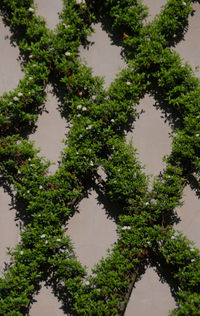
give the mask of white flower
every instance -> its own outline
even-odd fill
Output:
[[[69,52],[65,52],[65,56],[70,56],[72,54]]]
[[[33,80],[33,77],[29,77],[29,80]]]
[[[45,244],[48,244],[48,242],[49,241],[45,240]]]
[[[84,107],[83,106],[82,111],[87,111],[87,109],[88,108]]]
[[[18,174],[21,174],[21,172],[22,171],[18,170]]]
[[[186,6],[187,5],[186,2],[183,2],[183,5]]]
[[[18,95],[19,97],[24,95],[22,94],[24,93],[19,92]]]
[[[78,110],[82,109],[82,105],[78,105],[77,108]]]
[[[85,285],[90,285],[90,283],[91,282],[87,281],[86,280]]]
[[[96,96],[94,95],[91,97],[94,101],[96,98]]]
[[[152,197],[151,202],[152,204],[156,204],[156,200],[153,198]]]
[[[57,242],[61,242],[61,239],[57,238],[59,239],[56,239]]]
[[[128,81],[125,83],[129,86],[132,84],[130,83],[132,82]]]
[[[76,0],[76,3],[80,5],[81,4],[85,4],[85,0]]]
[[[174,236],[172,236],[171,239],[174,240],[177,238]]]
[[[122,229],[123,231],[127,230],[131,230],[131,227],[129,226],[123,226]]]
[[[34,9],[30,7],[28,10],[30,12],[34,12]]]
[[[81,118],[81,114],[77,114],[78,119],[80,116]]]
[[[113,119],[111,119],[112,124],[114,122],[116,121]]]
[[[40,184],[39,189],[43,189],[43,186],[41,185]]]
[[[191,259],[191,262],[195,262],[195,259]]]
[[[94,164],[91,160],[90,165],[90,166],[94,166]]]
[[[29,194],[30,192],[28,189],[27,193]]]
[[[149,204],[149,202],[146,202],[145,205],[148,206]]]
[[[16,96],[14,97],[13,98],[14,101],[18,101],[20,99]]]
[[[196,134],[196,137],[199,137],[200,135],[200,134]]]
[[[33,56],[32,54],[30,55],[29,56],[30,59],[34,57]]]
[[[44,239],[46,236],[46,234],[43,234],[39,237],[42,239]]]
[[[23,255],[23,251],[20,251],[20,255]]]
[[[88,125],[86,128],[86,130],[88,130],[92,129],[92,125]]]
[[[70,27],[71,26],[64,23],[63,24],[63,25],[65,28],[66,29]]]

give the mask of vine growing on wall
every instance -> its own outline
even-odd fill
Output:
[[[160,13],[152,22],[146,23],[147,9],[140,1],[127,0],[87,1],[64,0],[59,22],[54,32],[47,29],[44,19],[35,14],[35,7],[32,0],[17,2],[13,0],[0,0],[0,6],[4,21],[9,26],[12,33],[11,40],[18,45],[23,59],[22,66],[24,77],[13,91],[4,94],[0,100],[0,159],[1,183],[11,195],[17,210],[17,215],[24,223],[19,244],[10,251],[11,260],[0,282],[0,315],[28,315],[34,294],[39,291],[42,281],[51,286],[55,294],[62,303],[64,311],[70,315],[123,315],[134,284],[149,265],[156,267],[159,274],[169,283],[177,302],[177,309],[171,313],[175,315],[198,315],[200,303],[199,289],[200,253],[187,238],[172,228],[173,224],[177,222],[176,207],[181,204],[182,190],[188,182],[198,192],[200,131],[199,114],[200,86],[189,65],[183,63],[178,54],[171,50],[187,29],[188,17],[192,13],[191,0],[182,1],[169,0]],[[63,227],[76,212],[80,201],[87,196],[92,187],[118,205],[119,209],[114,213],[117,225],[118,239],[106,258],[102,259],[93,270],[93,276],[87,277],[85,269],[77,259],[70,240]],[[149,190],[149,180],[138,161],[136,151],[131,144],[125,144],[125,133],[130,129],[135,118],[138,114],[137,106],[146,93],[152,94],[172,126],[174,134],[171,153],[166,159],[166,167],[161,177],[156,177]],[[92,23],[103,20],[109,17],[113,30],[107,30],[111,35],[116,33],[120,36],[123,53],[127,66],[111,84],[108,89],[103,89],[103,79],[92,75],[92,71],[80,60],[78,51],[80,44],[87,45],[87,39],[92,30]],[[52,83],[54,93],[58,96],[60,112],[72,125],[69,133],[66,138],[66,146],[62,153],[62,163],[54,175],[48,175],[49,162],[39,157],[38,152],[27,138],[35,130],[38,116],[44,109],[46,83]],[[106,180],[100,179],[98,172],[100,166],[106,174]]]

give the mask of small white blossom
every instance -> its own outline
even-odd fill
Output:
[[[132,82],[128,81],[125,83],[129,86],[132,84],[130,83]]]
[[[148,206],[149,204],[149,202],[146,202],[145,205]]]
[[[84,107],[83,106],[82,111],[87,111],[87,109],[88,108]]]
[[[70,27],[71,26],[64,23],[63,24],[63,25],[65,28],[66,29]]]
[[[61,239],[57,238],[59,239],[56,239],[57,242],[61,242]]]
[[[23,255],[23,251],[20,251],[20,255]]]
[[[82,105],[78,105],[77,108],[78,110],[82,109]]]
[[[90,283],[91,282],[87,281],[86,280],[85,285],[90,285]]]
[[[91,97],[94,101],[96,98],[96,96],[94,95]]]
[[[43,186],[41,185],[40,184],[39,189],[43,189]]]
[[[186,6],[187,5],[186,2],[183,2],[183,5]]]
[[[44,239],[46,236],[46,234],[43,234],[39,237],[42,239]]]
[[[111,119],[112,124],[114,122],[116,121],[113,119]]]
[[[18,95],[19,97],[24,95],[22,94],[24,93],[19,92]]]
[[[151,202],[152,204],[156,204],[156,200],[153,198],[152,197]]]
[[[94,166],[94,164],[91,160],[90,165],[90,166]]]
[[[29,80],[33,80],[33,76],[32,78],[30,75]]]
[[[45,244],[48,244],[48,240],[45,240]]]
[[[70,56],[72,54],[69,52],[65,52],[65,56]]]
[[[28,10],[30,12],[34,12],[34,9],[30,7]]]
[[[13,98],[14,101],[18,101],[20,99],[16,96],[14,97]]]
[[[76,3],[80,5],[81,4],[85,4],[85,0],[76,0]]]
[[[131,230],[131,227],[129,226],[123,226],[122,229],[123,231],[130,230]]]
[[[22,171],[18,170],[18,174],[21,174],[21,172]]]
[[[32,54],[30,55],[29,56],[30,59],[34,57],[33,56]]]
[[[86,128],[86,130],[88,130],[92,129],[92,125],[88,125]]]
[[[191,262],[195,262],[195,259],[191,259]]]
[[[29,194],[30,192],[28,189],[27,193]]]
[[[81,118],[81,114],[77,114],[78,119],[80,116]]]
[[[200,135],[200,134],[196,134],[196,137],[199,137]]]

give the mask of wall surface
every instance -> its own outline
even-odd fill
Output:
[[[80,203],[79,212],[69,221],[68,232],[71,237],[77,254],[82,264],[87,266],[90,274],[93,265],[98,262],[101,257],[106,255],[106,249],[112,246],[116,239],[116,225],[113,220],[107,217],[104,206],[98,203],[96,191],[91,191],[89,197]],[[138,158],[145,167],[146,174],[158,175],[164,167],[162,160],[163,156],[170,153],[171,148],[170,127],[163,121],[161,113],[155,109],[153,99],[146,95],[138,107],[144,111],[135,123],[132,132],[127,135],[127,142],[132,140],[133,144],[138,150]],[[141,316],[168,316],[168,310],[173,308],[175,304],[171,295],[169,286],[160,282],[158,276],[152,269],[148,269],[136,286],[132,293],[125,315],[130,316],[134,315]],[[35,146],[41,148],[41,153],[56,164],[51,169],[52,174],[58,166],[59,154],[63,147],[61,142],[67,131],[67,123],[61,118],[57,108],[56,99],[49,90],[46,110],[39,119],[36,133],[29,138],[35,141]],[[105,77],[105,88],[109,85],[116,75],[125,65],[120,54],[120,47],[114,45],[106,33],[102,30],[101,25],[97,24],[91,39],[94,43],[89,50],[80,48],[80,56],[86,60],[89,66],[93,68],[94,74]],[[18,49],[10,46],[9,40],[4,37],[10,33],[0,20],[0,93],[13,89],[23,76],[18,60]],[[1,188],[0,196],[0,268],[2,273],[4,261],[9,261],[6,251],[6,247],[16,245],[19,239],[19,229],[15,220],[15,211],[10,209],[10,198]],[[177,227],[200,247],[200,204],[194,192],[188,186],[184,192],[184,206],[177,211],[182,220]],[[183,41],[175,48],[181,55],[188,62],[194,67],[200,65],[200,44],[199,40],[200,22],[200,4],[193,7],[196,11],[194,16],[190,18],[189,29]],[[36,302],[32,305],[30,316],[59,316],[64,315],[57,300],[53,295],[50,288],[47,289],[43,286],[39,294],[35,298]],[[38,8],[38,13],[46,18],[48,27],[54,28],[58,20],[58,13],[62,7],[62,0],[37,0]],[[150,19],[159,12],[162,4],[167,2],[163,0],[144,0],[145,4],[149,7]]]

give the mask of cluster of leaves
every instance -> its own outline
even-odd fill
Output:
[[[176,283],[176,291],[181,306],[175,313],[182,316],[184,311],[195,315],[195,305],[199,303],[198,286],[198,273],[199,251],[188,249],[190,262],[185,260],[186,254],[180,258],[180,253],[189,242],[180,236],[175,249],[171,226],[176,221],[174,210],[179,204],[185,182],[183,163],[172,159],[173,150],[162,178],[156,178],[152,190],[147,190],[148,180],[137,160],[135,151],[131,145],[125,145],[124,131],[132,122],[137,113],[135,107],[146,91],[160,91],[161,86],[156,86],[157,82],[161,83],[166,95],[171,91],[167,85],[155,79],[162,66],[171,70],[171,60],[175,55],[165,48],[173,43],[162,40],[166,32],[161,31],[162,25],[158,17],[150,26],[151,32],[147,33],[147,28],[142,28],[142,21],[146,16],[146,9],[135,1],[106,1],[102,4],[92,3],[88,5],[64,1],[64,8],[55,34],[47,31],[44,22],[33,14],[32,2],[18,4],[14,1],[3,0],[3,8],[7,13],[6,18],[13,25],[21,27],[26,20],[27,30],[19,42],[19,46],[28,60],[27,68],[33,59],[38,68],[35,74],[35,86],[42,94],[50,73],[56,78],[55,89],[65,88],[65,92],[62,101],[62,114],[68,113],[73,125],[66,141],[67,146],[62,155],[62,164],[54,176],[47,176],[48,164],[38,158],[32,144],[16,136],[9,136],[9,129],[4,129],[5,137],[1,139],[1,173],[5,184],[10,185],[17,200],[21,199],[25,205],[27,223],[21,235],[21,243],[12,251],[11,264],[1,282],[0,290],[2,299],[0,307],[1,314],[23,315],[27,313],[35,292],[39,290],[41,281],[53,286],[54,292],[71,314],[86,315],[109,315],[123,313],[131,290],[139,275],[144,272],[147,265],[159,262],[158,254],[162,254],[163,263],[170,264],[170,272]],[[116,211],[119,239],[106,259],[102,259],[93,271],[95,276],[82,281],[86,272],[75,258],[69,238],[64,237],[64,231],[61,227],[75,211],[75,206],[85,195],[99,177],[96,168],[101,165],[107,177],[102,186],[102,192],[107,194],[111,200],[118,202],[119,212]],[[95,19],[88,7],[95,7],[94,14],[99,9],[102,16],[106,7],[116,27],[123,27],[126,31],[123,40],[126,48],[138,47],[134,60],[127,56],[128,68],[124,70],[107,91],[103,90],[101,78],[91,76],[91,71],[78,59],[78,48],[81,43],[85,43],[87,36],[91,31],[90,23]],[[170,0],[159,18],[170,21],[168,26],[175,34],[181,31],[191,10],[189,1],[185,4]],[[21,98],[26,92],[20,88],[14,96],[20,111],[24,104]],[[180,6],[185,10],[176,10],[173,20],[168,14],[173,5]],[[161,62],[159,52],[168,51],[168,60]],[[182,119],[182,110],[176,116],[188,127],[186,119]],[[142,43],[144,37],[148,38],[153,33],[148,45]],[[38,102],[32,101],[34,105],[41,106],[44,99],[40,98]],[[181,277],[179,271],[186,266],[185,276]],[[196,86],[189,85],[189,92],[196,91]],[[190,287],[187,282],[191,274],[193,282]],[[23,80],[26,88],[30,73]],[[135,34],[136,43],[128,33]],[[10,101],[5,101],[5,111],[8,107]],[[159,57],[155,60],[155,51]],[[41,71],[42,65],[46,71]],[[37,24],[35,19],[42,22]],[[34,49],[34,42],[38,43]],[[192,161],[193,156],[187,160]],[[13,115],[17,112],[14,108]]]

